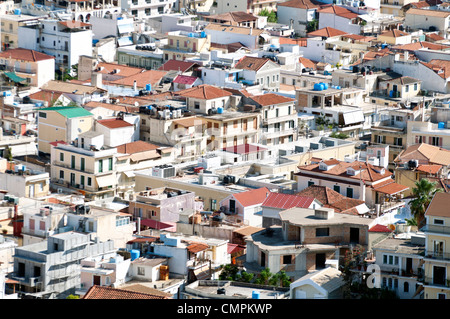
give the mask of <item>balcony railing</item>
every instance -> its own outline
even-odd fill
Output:
[[[443,288],[450,288],[450,280],[446,279],[437,279],[433,277],[424,277],[423,281],[424,285],[428,285],[437,286]]]
[[[438,252],[430,251],[426,251],[425,254],[425,258],[429,258],[439,260],[450,260],[450,253]]]
[[[446,226],[430,225],[426,225],[422,230],[423,232],[434,233],[446,234],[450,234],[450,227]]]

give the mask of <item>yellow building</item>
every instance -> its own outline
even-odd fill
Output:
[[[82,193],[88,198],[93,200],[116,195],[117,186],[116,167],[116,158],[117,148],[108,148],[103,150],[99,150],[94,148],[90,149],[87,145],[84,148],[60,142],[52,142],[51,157],[51,172],[52,182],[58,186],[76,190]]]
[[[203,32],[199,33],[182,31],[174,31],[168,33],[168,44],[163,47],[163,60],[167,61],[171,59],[173,60],[184,61],[185,59],[194,57],[201,53],[209,51],[211,44],[211,36],[207,35]]]
[[[425,247],[426,248],[423,267],[424,271],[424,280],[423,284],[424,294],[424,299],[450,299],[450,241],[449,237],[450,231],[450,209],[449,205],[450,201],[450,194],[443,192],[437,192],[433,198],[425,214],[426,220],[426,225],[424,230],[426,238]]]
[[[26,15],[20,14],[21,15],[9,14],[0,15],[1,25],[1,34],[2,50],[5,50],[9,48],[18,48],[18,27],[24,26],[36,23],[40,19],[42,19],[42,17]]]
[[[49,154],[50,152],[50,142],[63,141],[69,143],[76,139],[81,133],[91,130],[94,124],[94,118],[93,114],[81,107],[51,107],[39,109],[38,116],[38,151]]]

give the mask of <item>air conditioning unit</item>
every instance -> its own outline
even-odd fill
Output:
[[[161,165],[153,167],[152,170],[152,176],[154,176],[164,178],[174,177],[176,174],[175,166],[174,168],[172,165],[168,165],[164,164],[166,165]]]

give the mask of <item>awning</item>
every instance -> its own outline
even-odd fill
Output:
[[[132,37],[123,37],[116,40],[118,41],[118,45],[121,46],[133,45]]]
[[[160,230],[166,230],[170,231],[170,229],[174,227],[174,225],[167,223],[162,222],[150,219],[142,219],[141,221],[141,225],[144,226],[151,227],[149,228]]]
[[[103,188],[104,187],[116,185],[116,180],[114,176],[112,175],[108,175],[106,176],[96,177],[97,182],[98,186]]]
[[[360,123],[364,122],[364,116],[362,111],[354,111],[356,112],[351,112],[343,113],[343,116],[345,125],[353,124],[356,123]]]
[[[407,190],[409,189],[409,187],[393,182],[379,187],[377,189],[376,185],[374,185],[374,189],[375,191],[390,195],[394,195]]]
[[[133,24],[121,24],[123,25],[118,25],[118,30],[120,35],[121,34],[133,32],[135,31],[134,28]]]
[[[121,172],[124,174],[129,178],[135,177],[134,171],[128,171],[124,172]]]
[[[130,157],[133,162],[137,162],[145,160],[155,159],[160,157],[160,156],[155,149],[151,151],[147,151],[131,154]]]
[[[4,74],[13,81],[18,83],[22,82],[26,80],[26,78],[19,77],[15,72],[5,72]]]
[[[357,212],[362,215],[370,212],[370,210],[367,206],[366,204],[361,204],[356,207]]]

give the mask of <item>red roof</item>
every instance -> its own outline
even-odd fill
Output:
[[[176,60],[169,60],[161,66],[158,70],[165,71],[169,71],[173,70],[183,72],[189,71],[188,70],[197,64],[193,62],[180,61]]]
[[[241,245],[229,243],[227,245],[227,253],[230,254],[236,253],[240,251],[244,251],[245,249],[245,247]]]
[[[174,227],[174,225],[167,223],[162,222],[150,219],[142,219],[141,221],[141,225],[149,227],[153,229],[164,230],[168,230],[173,227]]]
[[[106,119],[104,120],[98,120],[98,123],[102,125],[111,129],[127,127],[133,126],[132,124],[127,122],[123,120],[117,119]]]
[[[309,208],[314,199],[313,197],[293,195],[287,194],[277,193],[271,192],[261,206],[276,208],[285,209],[293,208],[291,207]]]
[[[265,201],[267,196],[270,194],[270,190],[268,188],[264,187],[263,188],[255,189],[235,194],[233,196],[241,205],[245,207],[252,206],[259,204],[261,204]]]
[[[56,141],[48,143],[54,146],[57,146],[59,144],[63,144],[67,145],[67,143],[63,141]]]
[[[388,227],[384,225],[378,224],[374,226],[367,231],[372,232],[389,232],[389,233],[393,231]]]
[[[13,49],[9,49],[0,53],[0,57],[8,59],[9,58],[19,60],[30,61],[35,62],[44,60],[55,59],[55,57],[50,55],[49,55],[29,49],[20,48],[17,48]]]
[[[191,85],[195,83],[195,82],[198,78],[194,76],[178,75],[173,81],[173,83],[184,84]]]
[[[169,299],[168,297],[164,296],[146,293],[136,292],[127,290],[101,286],[93,285],[88,291],[81,299]]]
[[[419,171],[432,174],[437,174],[442,167],[442,165],[419,165],[416,169],[416,171]]]
[[[248,154],[258,152],[264,150],[266,150],[267,149],[259,146],[248,144],[241,144],[239,145],[231,146],[221,149],[224,151],[230,152],[236,154]]]

